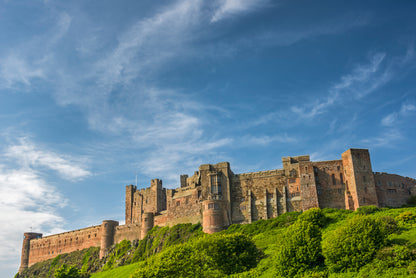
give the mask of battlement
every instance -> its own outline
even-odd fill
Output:
[[[254,172],[237,174],[235,176],[240,178],[241,179],[260,178],[275,176],[283,176],[285,175],[285,171],[282,169],[274,169],[276,170],[271,170]]]
[[[282,157],[282,162],[285,163],[293,164],[301,162],[306,162],[310,161],[310,156],[308,155],[300,155],[302,156],[298,156],[290,157],[292,156]]]

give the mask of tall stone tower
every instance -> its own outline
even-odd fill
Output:
[[[349,149],[342,154],[342,160],[346,182],[346,209],[355,210],[361,206],[373,205],[378,206],[378,202],[375,185],[374,176],[372,170],[369,153],[367,149]]]
[[[33,239],[42,237],[42,234],[38,233],[34,233],[30,232],[31,233],[24,233],[24,237],[22,249],[21,260],[21,264],[19,269],[19,273],[20,273],[26,269],[28,268],[30,252],[30,241]]]

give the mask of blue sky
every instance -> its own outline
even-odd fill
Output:
[[[0,277],[11,277],[18,270],[23,232],[31,230],[48,234],[99,224],[104,219],[124,220],[124,186],[136,182],[134,172],[138,173],[139,187],[148,187],[152,178],[161,178],[166,188],[178,187],[180,174],[193,174],[200,164],[229,161],[235,173],[281,168],[281,157],[310,154],[312,160],[340,159],[341,153],[349,148],[369,148],[374,170],[416,177],[416,51],[416,1],[288,1],[246,0],[199,1],[195,0],[169,1],[20,1],[0,0],[0,220],[3,226],[0,232]]]

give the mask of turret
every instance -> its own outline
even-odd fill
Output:
[[[30,252],[30,241],[33,239],[42,237],[42,234],[29,232],[30,233],[24,233],[24,237],[22,249],[21,260],[21,264],[19,270],[19,274],[23,271],[28,268]]]
[[[144,212],[142,216],[141,236],[140,239],[143,239],[149,231],[153,228],[154,222],[154,214],[151,212]]]
[[[228,222],[225,215],[227,211],[225,207],[225,202],[222,200],[218,200],[213,199],[209,200],[202,201],[203,223],[203,232],[210,234],[221,231],[227,226],[228,226]]]
[[[115,227],[119,226],[119,221],[108,220],[104,220],[101,227],[102,231],[101,242],[100,255],[100,259],[104,257],[107,253],[109,247],[114,244]]]

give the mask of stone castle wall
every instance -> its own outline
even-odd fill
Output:
[[[386,207],[400,207],[403,203],[408,201],[414,193],[415,188],[416,180],[411,178],[399,176],[394,174],[380,173],[376,172],[378,173],[374,173],[375,184],[379,203],[379,206]]]
[[[30,242],[30,254],[28,264],[30,266],[38,262],[53,258],[62,253],[67,253],[91,247],[99,247],[101,244],[101,225],[91,227],[44,237],[43,238],[33,239]]]
[[[341,159],[337,160],[312,162],[308,155],[282,158],[283,169],[237,174],[233,173],[228,162],[201,165],[193,176],[180,175],[180,187],[173,189],[162,188],[162,181],[158,179],[151,180],[150,187],[141,189],[132,185],[126,186],[126,198],[125,225],[119,226],[117,221],[103,221],[102,225],[41,238],[35,233],[26,233],[23,244],[21,269],[33,264],[56,256],[56,255],[94,246],[101,246],[100,257],[105,256],[108,247],[125,239],[132,241],[142,239],[153,226],[172,226],[179,223],[202,223],[204,232],[211,233],[219,231],[234,223],[250,223],[257,220],[272,218],[289,211],[299,211],[317,207],[324,207],[355,210],[361,206],[372,205],[397,207],[406,203],[410,197],[416,195],[416,180],[386,173],[373,173],[368,149],[349,149],[341,155]]]

